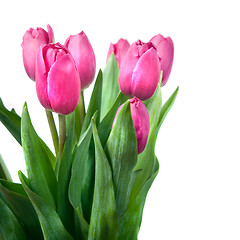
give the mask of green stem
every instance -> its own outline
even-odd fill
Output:
[[[85,107],[84,98],[83,89],[81,92],[79,104],[80,117],[80,121],[81,127],[82,129],[84,119],[85,117],[86,112],[85,114]]]
[[[59,113],[59,162],[60,164],[63,150],[66,137],[66,120],[65,115],[60,115]]]
[[[45,108],[47,118],[48,120],[48,122],[51,134],[53,142],[56,155],[58,154],[59,150],[59,143],[57,130],[53,116],[52,112],[46,109]]]

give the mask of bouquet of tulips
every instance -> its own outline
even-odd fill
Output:
[[[121,39],[115,44],[110,44],[106,65],[103,71],[98,72],[87,109],[84,102],[84,91],[95,79],[96,63],[94,51],[84,32],[69,37],[63,45],[54,42],[53,29],[48,25],[48,32],[41,28],[31,29],[24,34],[22,45],[24,66],[27,74],[35,83],[37,96],[41,104],[45,108],[55,152],[52,151],[38,135],[32,124],[27,104],[24,104],[21,117],[13,109],[9,111],[0,98],[0,120],[22,147],[26,165],[27,177],[20,170],[18,174],[21,184],[13,182],[1,156],[0,161],[0,240],[41,240],[136,240],[140,228],[145,200],[148,192],[159,170],[159,163],[154,151],[158,132],[178,93],[178,88],[164,104],[162,104],[161,88],[168,81],[173,61],[173,44],[171,38],[158,34],[146,44],[139,40],[130,45],[127,40]],[[57,130],[55,120],[60,124]],[[53,114],[58,114],[58,118]]]

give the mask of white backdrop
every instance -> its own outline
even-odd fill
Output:
[[[24,101],[27,101],[33,123],[39,135],[53,148],[44,112],[36,96],[34,83],[27,77],[22,63],[21,48],[22,36],[28,28],[45,27],[48,23],[53,27],[56,41],[63,43],[70,34],[76,34],[84,30],[91,42],[96,55],[98,69],[104,67],[107,53],[110,42],[115,43],[120,37],[127,38],[131,43],[139,39],[145,42],[158,33],[172,38],[175,46],[175,54],[172,72],[166,86],[162,89],[164,102],[179,84],[180,90],[176,102],[162,126],[157,142],[156,153],[160,162],[160,171],[147,197],[139,240],[159,239],[166,240],[184,239],[189,240],[240,240],[240,138],[239,94],[240,80],[240,30],[239,26],[240,20],[238,2],[233,0],[223,1],[206,0],[196,1],[187,0],[143,1],[114,1],[82,1],[17,0],[13,1],[0,1],[0,96],[8,108],[14,107],[20,115]],[[18,181],[17,170],[25,171],[24,158],[20,147],[0,123],[0,152],[9,168],[14,180]],[[90,88],[85,95],[89,98]]]

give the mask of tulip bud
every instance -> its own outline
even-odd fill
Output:
[[[130,108],[133,122],[136,133],[137,142],[138,146],[138,154],[140,154],[144,149],[147,143],[148,136],[150,127],[150,122],[149,115],[147,109],[142,101],[135,97],[131,99],[130,100]],[[118,110],[115,117],[113,124],[114,124],[118,113],[122,107],[124,105],[121,105]]]
[[[70,53],[67,48],[58,43],[54,44],[41,45],[38,52],[36,62],[36,88],[38,97],[40,102],[44,108],[52,110],[62,115],[66,115],[74,111],[79,101],[81,88],[81,85],[78,72],[76,68],[75,63]]]
[[[78,71],[80,76],[81,85],[82,89],[86,88],[90,85],[94,78],[96,69],[96,64],[95,55],[91,45],[87,37],[83,31],[81,33],[74,35],[72,35],[66,40],[65,45],[69,50],[72,55],[76,65]]]
[[[163,70],[163,74],[161,86],[164,86],[167,82],[172,68],[174,52],[174,47],[172,39],[169,37],[165,38],[160,34],[159,34],[155,36],[149,41],[151,42],[156,46],[158,54],[161,59],[161,70]]]
[[[150,42],[144,43],[139,40],[130,46],[126,55],[124,59],[121,64],[119,75],[119,86],[123,94],[131,96],[135,96],[142,100],[146,100],[152,96],[156,89],[160,79],[160,60],[157,53],[155,46]]]
[[[53,31],[50,25],[47,25],[48,33],[44,30],[45,29],[39,28],[35,29],[31,28],[27,31],[25,33],[23,37],[23,41],[21,45],[22,47],[22,53],[24,66],[27,74],[32,80],[35,80],[35,70],[36,56],[39,48],[41,44],[45,44],[52,43],[53,41],[54,36]]]
[[[123,59],[126,54],[128,49],[129,49],[130,45],[128,41],[124,39],[120,39],[116,44],[112,44],[111,42],[108,52],[107,56],[107,60],[111,54],[114,53],[115,56],[118,63],[119,68],[120,67],[122,59]]]

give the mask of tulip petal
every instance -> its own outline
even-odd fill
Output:
[[[121,63],[119,75],[119,86],[121,90],[121,92],[125,95],[131,96],[132,94],[131,88],[132,82],[132,77],[133,71],[139,59],[139,53],[138,48],[136,44],[134,45],[133,43],[129,49],[126,55],[125,56],[125,60]]]
[[[44,47],[47,45],[42,45],[39,49],[36,60],[36,72],[35,70],[36,75],[35,79],[36,83],[36,89],[38,98],[43,107],[50,110],[52,109],[48,98],[47,87],[47,75],[46,66],[45,66],[43,53]]]
[[[54,37],[54,35],[52,27],[48,24],[47,27],[48,33],[49,43],[53,43]]]
[[[48,96],[52,109],[56,112],[60,114],[66,115],[74,111],[79,101],[81,88],[79,76],[73,60],[70,54],[66,54],[57,59],[57,60],[52,66],[49,72],[47,82],[48,80]]]
[[[158,83],[160,79],[160,65],[159,58],[155,49],[151,48],[147,51],[141,56],[134,69],[132,77],[132,82],[131,93],[135,96],[142,100],[145,100],[151,97],[155,91]]]
[[[89,86],[93,80],[95,75],[96,67],[96,61],[94,52],[90,43],[87,37],[83,31],[77,35],[73,35],[69,37],[66,41],[64,45],[68,48],[73,57],[80,76],[81,86],[83,88],[85,88]]]

